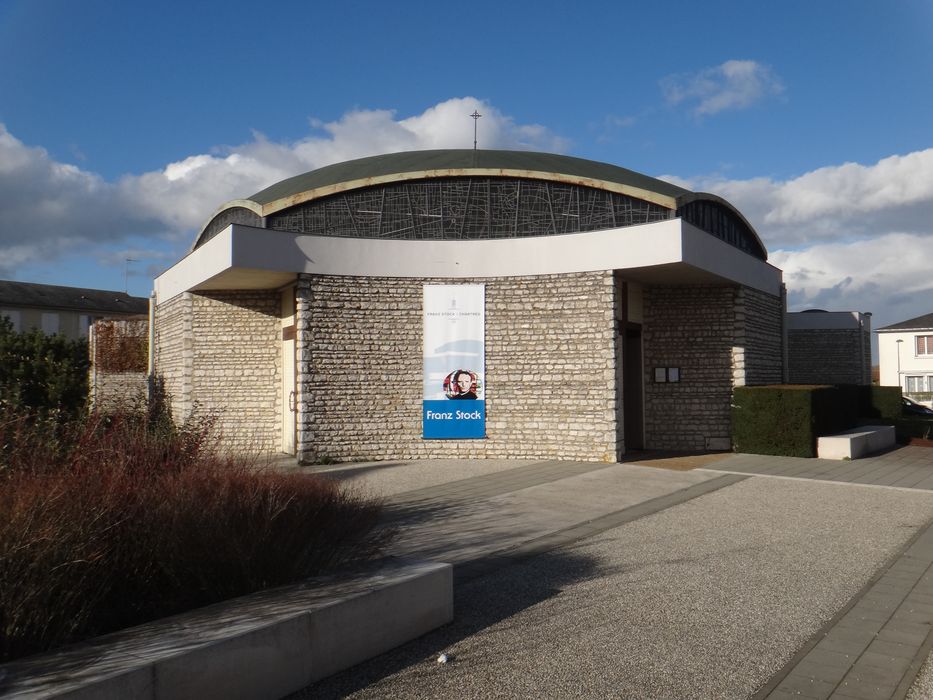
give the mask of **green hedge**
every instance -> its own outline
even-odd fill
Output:
[[[816,455],[816,436],[843,430],[855,424],[855,409],[848,409],[841,414],[836,410],[841,394],[836,387],[821,385],[778,385],[735,388],[732,407],[733,443],[736,451],[759,454],[812,457]]]
[[[895,426],[898,441],[907,442],[912,437],[930,438],[933,434],[933,421],[917,417],[907,417],[902,414],[901,387],[848,385],[775,385],[735,388],[732,409],[733,443],[737,452],[804,457],[815,457],[817,437],[834,434],[859,425],[880,424]]]
[[[892,420],[900,419],[902,415],[901,388],[897,386],[872,386],[868,387],[860,386],[860,418],[878,418]]]
[[[918,416],[906,417],[906,416],[889,422],[895,426],[896,437],[898,442],[905,443],[909,442],[911,438],[933,439],[933,419],[923,418]]]

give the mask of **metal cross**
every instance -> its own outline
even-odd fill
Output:
[[[478,149],[477,148],[477,127],[478,119],[484,115],[479,114],[475,108],[473,113],[470,115],[474,120],[474,150]]]

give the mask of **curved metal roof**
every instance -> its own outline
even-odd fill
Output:
[[[688,193],[685,189],[664,181],[613,165],[568,156],[523,151],[449,149],[397,153],[374,156],[331,165],[284,180],[247,198],[263,206],[307,192],[317,191],[337,185],[411,174],[417,177],[459,174],[463,171],[475,171],[461,174],[500,174],[532,173],[568,176],[596,182],[612,183],[675,198]]]
[[[665,181],[610,164],[562,155],[524,151],[452,149],[393,153],[374,156],[334,164],[283,180],[246,198],[228,202],[214,213],[196,237],[193,248],[198,246],[209,226],[219,217],[236,217],[236,211],[253,213],[258,217],[266,217],[299,204],[337,193],[388,183],[431,178],[481,176],[529,178],[576,184],[625,194],[676,210],[692,202],[710,201],[729,210],[746,226],[760,249],[762,258],[766,259],[767,253],[756,232],[742,214],[726,201],[715,195],[694,192]]]

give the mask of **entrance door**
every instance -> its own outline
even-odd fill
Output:
[[[282,364],[282,396],[281,400],[282,410],[282,452],[292,455],[296,453],[297,397],[296,395],[296,340],[295,287],[288,287],[281,292]]]
[[[643,387],[642,336],[640,324],[628,323],[624,331],[623,372],[623,398],[624,434],[626,449],[644,449]]]

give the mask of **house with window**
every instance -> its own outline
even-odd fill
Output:
[[[0,280],[0,315],[9,318],[15,331],[22,332],[37,328],[49,335],[60,333],[71,339],[87,338],[90,326],[94,321],[104,318],[125,318],[148,313],[148,299],[129,295],[123,292]]]
[[[896,385],[901,386],[903,393],[917,401],[928,404],[933,403],[933,312],[922,316],[883,327],[877,330],[879,342],[880,381],[881,385]]]

